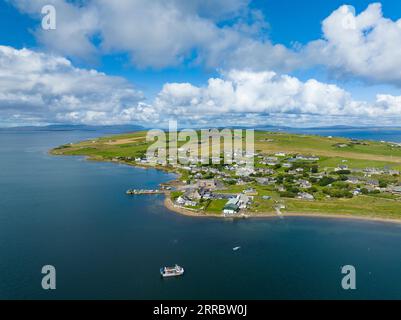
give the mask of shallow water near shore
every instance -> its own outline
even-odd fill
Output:
[[[101,132],[66,131],[62,132],[1,132],[0,138],[0,299],[59,299],[63,298],[90,299],[279,299],[313,298],[320,299],[401,298],[401,225],[391,223],[337,219],[294,217],[231,221],[211,218],[200,219],[183,216],[170,211],[163,206],[163,195],[129,197],[124,194],[127,188],[155,188],[159,183],[173,179],[173,175],[154,170],[148,170],[110,163],[89,162],[82,158],[49,156],[47,152],[52,147],[101,135]],[[41,287],[41,267],[48,264],[55,265],[57,272],[57,290],[45,292]],[[346,291],[341,288],[341,265],[355,265],[357,272],[357,291]],[[160,279],[159,267],[176,263],[182,265],[187,271],[183,277],[174,279]],[[232,247],[242,247],[237,252]]]

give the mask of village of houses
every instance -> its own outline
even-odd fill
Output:
[[[350,198],[362,195],[377,195],[383,193],[401,196],[400,171],[389,168],[370,168],[350,169],[346,160],[341,160],[335,168],[319,167],[320,158],[312,155],[290,154],[283,152],[278,152],[273,154],[260,154],[246,155],[254,157],[255,165],[253,169],[243,166],[243,163],[235,163],[228,165],[202,165],[195,162],[188,165],[174,164],[173,169],[181,174],[180,182],[172,188],[163,186],[169,190],[176,207],[200,212],[211,210],[217,211],[226,216],[244,216],[254,209],[255,200],[271,203],[271,209],[280,214],[285,207],[285,200],[291,198],[303,201],[318,201],[325,198]],[[144,165],[150,160],[143,159],[135,159]]]

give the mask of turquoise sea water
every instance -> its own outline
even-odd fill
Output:
[[[47,154],[49,148],[68,142],[77,141],[102,134],[98,132],[0,132],[0,299],[58,299],[62,298],[87,299],[192,299],[284,299],[309,298],[320,299],[401,298],[401,225],[378,222],[301,218],[230,221],[184,217],[168,211],[163,205],[163,196],[128,197],[124,193],[127,188],[154,188],[161,182],[169,180],[174,176],[153,170],[146,170],[108,163],[89,162],[77,157],[54,157]],[[357,272],[357,291],[343,291],[340,285],[342,276],[340,267],[348,264],[355,265]],[[45,292],[41,287],[41,267],[48,264],[55,265],[57,272],[57,290]],[[162,280],[159,275],[159,267],[176,264],[183,265],[187,272],[182,278]],[[236,246],[242,246],[238,252],[231,249]]]

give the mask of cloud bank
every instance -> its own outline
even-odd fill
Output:
[[[157,110],[171,117],[180,117],[195,122],[200,119],[220,119],[222,122],[240,118],[246,115],[250,118],[242,118],[246,122],[252,120],[256,124],[278,122],[282,124],[288,121],[292,123],[309,120],[321,124],[333,124],[333,119],[338,122],[351,124],[355,123],[355,119],[359,119],[358,123],[390,123],[401,118],[401,96],[379,94],[373,102],[360,101],[353,99],[352,94],[335,85],[323,83],[313,79],[303,82],[296,78],[288,75],[279,75],[272,71],[259,72],[238,70],[232,70],[218,78],[209,79],[208,84],[203,87],[194,86],[188,83],[170,83],[165,85],[155,100],[154,106]]]
[[[134,89],[132,85],[122,78],[108,76],[94,70],[87,70],[74,67],[69,60],[61,57],[32,51],[27,49],[18,50],[7,46],[0,46],[0,117],[3,123],[58,122],[84,123],[93,124],[124,123],[134,121],[149,121],[148,108],[142,103],[143,97],[142,93]]]
[[[176,119],[182,124],[214,125],[239,124],[255,125],[268,123],[281,124],[305,125],[306,121],[316,124],[328,124],[323,121],[354,124],[356,120],[384,124],[400,120],[401,108],[401,96],[378,94],[375,100],[371,102],[355,100],[349,92],[335,85],[321,82],[314,79],[302,81],[295,77],[270,71],[231,70],[222,73],[220,77],[209,79],[205,86],[195,86],[189,83],[166,83],[152,102],[146,103],[142,92],[138,91],[125,79],[106,75],[97,71],[74,67],[70,61],[62,57],[24,49],[19,50],[5,46],[0,46],[0,114],[3,124],[12,123],[53,123],[120,124],[132,123],[150,126],[163,126],[170,119]]]

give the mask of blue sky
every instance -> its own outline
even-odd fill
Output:
[[[354,6],[357,12],[363,11],[371,3],[376,1],[358,0],[332,0],[326,1],[306,0],[300,1],[286,0],[278,1],[258,0],[254,2],[253,6],[260,8],[264,13],[271,26],[271,38],[276,42],[288,45],[295,41],[300,42],[304,44],[321,36],[321,21],[328,16],[335,10],[342,5],[346,4]],[[383,7],[383,12],[385,16],[396,20],[400,18],[401,8],[401,2],[392,0],[381,0]]]
[[[259,9],[264,13],[269,24],[268,35],[275,43],[281,43],[291,47],[296,41],[305,44],[312,40],[317,39],[321,36],[321,21],[341,5],[345,3],[353,5],[358,12],[364,10],[372,1],[363,0],[355,1],[332,0],[326,1],[306,0],[302,1],[284,0],[259,0],[251,2],[252,8]],[[114,75],[121,75],[128,79],[141,88],[151,96],[155,95],[163,84],[167,82],[182,82],[186,81],[200,85],[212,76],[216,76],[216,70],[195,66],[183,66],[162,69],[146,68],[136,68],[130,64],[126,55],[105,55],[100,62],[87,65],[78,60],[75,64],[85,67],[94,67],[98,70]],[[28,15],[20,13],[17,8],[7,1],[0,1],[0,44],[12,46],[16,48],[40,48],[32,32],[38,25],[38,20]],[[401,2],[393,0],[382,0],[383,11],[387,17],[397,19],[401,17]],[[299,77],[319,76],[319,71],[299,73]],[[363,98],[363,92],[356,86],[357,93]],[[369,92],[365,93],[370,97]]]
[[[63,123],[111,124],[130,123],[162,125],[169,119],[175,118],[189,124],[206,124],[210,122],[262,124],[290,124],[297,126],[377,123],[378,114],[383,125],[400,125],[401,97],[401,51],[394,48],[401,47],[401,22],[397,26],[397,20],[401,18],[401,2],[394,0],[382,0],[378,3],[363,0],[345,1],[241,0],[145,1],[141,0],[114,2],[100,1],[26,0],[0,1],[0,63],[4,64],[0,79],[4,85],[0,92],[0,125]],[[57,30],[43,30],[41,26],[41,8],[46,4],[53,4],[57,13]],[[352,29],[344,29],[344,19],[351,19]],[[354,7],[342,7],[345,3]]]

